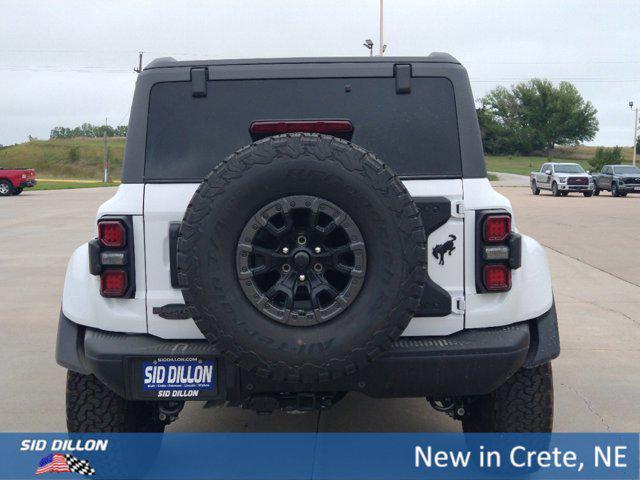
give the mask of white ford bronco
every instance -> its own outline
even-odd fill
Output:
[[[138,77],[130,118],[121,187],[96,213],[96,238],[76,249],[67,268],[57,340],[57,362],[67,369],[67,427],[72,432],[160,431],[177,417],[185,401],[202,401],[207,406],[235,406],[266,413],[276,410],[301,411],[329,408],[351,391],[379,398],[422,397],[438,410],[460,420],[465,431],[551,431],[553,415],[552,361],[560,350],[550,275],[544,250],[535,240],[518,233],[509,201],[492,189],[487,179],[474,101],[465,69],[451,55],[435,53],[426,57],[322,58],[180,62],[169,58],[152,61]]]

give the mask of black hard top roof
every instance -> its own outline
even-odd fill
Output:
[[[286,58],[238,59],[202,60],[179,61],[171,57],[158,58],[149,63],[144,69],[170,68],[183,67],[212,66],[235,65],[260,65],[283,64],[312,64],[335,63],[445,63],[460,64],[460,62],[448,53],[434,52],[427,56],[411,57],[394,57],[390,56],[386,57],[370,57],[366,56],[360,57],[308,57]]]

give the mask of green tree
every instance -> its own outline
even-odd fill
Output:
[[[122,125],[115,127],[104,125],[98,126],[87,123],[83,123],[81,126],[73,128],[61,127],[55,127],[50,131],[50,139],[59,138],[90,137],[91,138],[101,137],[106,133],[107,137],[121,137],[126,136],[128,126]]]
[[[621,146],[617,146],[610,148],[598,147],[593,158],[589,160],[589,164],[593,172],[599,172],[604,165],[619,164],[623,162],[623,151]]]
[[[573,145],[593,139],[598,130],[597,111],[589,101],[585,101],[575,87],[570,82],[561,82],[556,88],[549,80],[533,79],[531,81],[517,84],[508,89],[501,86],[494,89],[482,98],[478,116],[487,152],[496,154],[519,153],[527,154],[537,150],[545,150],[547,154],[557,145]]]

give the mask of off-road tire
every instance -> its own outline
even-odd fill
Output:
[[[14,188],[13,194],[14,196],[17,195],[21,194],[23,192],[23,188],[21,187],[17,187],[19,188]]]
[[[533,195],[538,195],[540,194],[540,190],[537,185],[537,182],[534,180],[532,180],[531,185],[531,190]]]
[[[620,197],[621,195],[617,183],[612,183],[611,190],[611,195],[614,197]]]
[[[594,185],[593,195],[595,196],[599,196],[601,190],[600,189],[597,185]]]
[[[553,423],[553,384],[551,363],[547,363],[531,369],[521,368],[499,388],[490,394],[470,399],[467,414],[462,420],[463,430],[469,433],[475,432],[534,433],[547,433],[552,431]]]
[[[357,372],[370,364],[391,346],[407,326],[419,304],[426,279],[426,237],[419,212],[406,188],[394,173],[371,153],[346,141],[331,136],[299,133],[274,136],[252,143],[231,155],[211,172],[196,191],[186,211],[179,234],[177,250],[178,275],[185,301],[198,328],[213,345],[233,363],[261,378],[294,384],[320,384]],[[288,325],[269,318],[251,303],[243,291],[237,276],[236,251],[242,231],[253,216],[269,203],[289,195],[317,196],[335,204],[351,217],[361,232],[367,252],[367,268],[363,286],[352,303],[342,312],[325,322],[310,326]]]
[[[552,196],[556,197],[560,196],[560,192],[558,188],[558,186],[556,182],[553,182],[551,188]]]
[[[78,433],[127,432],[164,432],[164,426],[158,418],[155,405],[151,402],[129,401],[119,396],[109,389],[93,375],[86,375],[71,371],[67,371],[66,406],[67,428],[69,432]]]
[[[6,180],[0,180],[0,196],[11,196],[13,193],[13,188],[14,190],[12,183]]]

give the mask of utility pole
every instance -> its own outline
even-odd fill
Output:
[[[629,106],[635,113],[635,119],[633,133],[633,140],[632,153],[633,165],[636,166],[636,153],[638,137],[638,117],[639,107],[634,107],[634,102],[630,100]]]
[[[109,171],[109,162],[108,153],[107,136],[106,127],[108,124],[108,120],[109,119],[105,118],[105,128],[103,132],[103,166],[104,170],[103,181],[105,183],[109,183],[110,178]]]
[[[380,0],[379,13],[379,56],[383,56],[386,49],[386,45],[384,43],[384,27],[383,10],[384,12],[383,5],[383,0]]]
[[[384,42],[384,29],[383,6],[383,0],[380,0],[379,7],[379,38],[378,55],[383,56],[386,50],[387,46]],[[372,58],[373,54],[374,42],[370,39],[366,39],[363,44],[369,51],[369,56]]]
[[[135,71],[133,72],[140,73],[142,70],[142,63],[143,53],[141,50],[139,53],[139,58],[138,67],[133,69]]]

